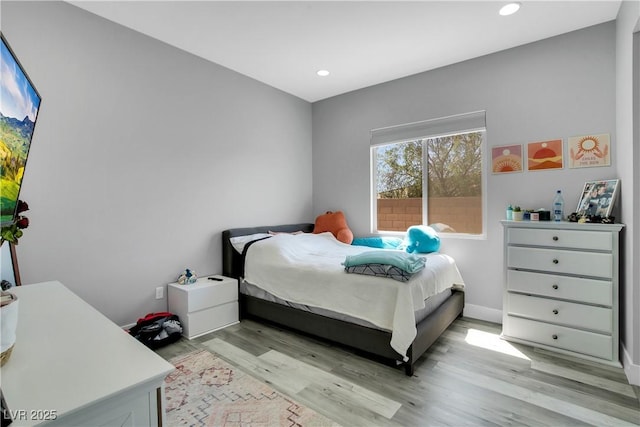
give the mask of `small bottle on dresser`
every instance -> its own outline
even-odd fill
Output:
[[[554,221],[562,221],[564,216],[564,202],[563,197],[561,193],[561,190],[557,190],[555,198],[554,197],[552,212]]]

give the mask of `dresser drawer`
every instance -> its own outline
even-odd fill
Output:
[[[508,231],[508,244],[555,247],[572,248],[591,250],[611,251],[613,247],[613,241],[611,232],[606,232],[579,230],[534,229],[518,228],[510,228]]]
[[[574,329],[566,327],[530,320],[509,316],[504,326],[503,334],[506,338],[513,337],[519,339],[579,353],[608,360],[613,359],[613,339],[610,335],[606,335]]]
[[[587,305],[563,301],[511,293],[507,295],[508,303],[508,314],[577,328],[591,330],[603,333],[612,333],[612,309]]]
[[[507,266],[510,268],[515,268],[571,274],[586,276],[608,278],[612,278],[613,274],[613,256],[609,253],[584,252],[567,250],[520,247],[509,246],[507,250]]]
[[[612,306],[613,292],[613,282],[605,280],[590,279],[514,270],[507,270],[507,290],[543,296],[546,296],[586,303],[608,306]]]

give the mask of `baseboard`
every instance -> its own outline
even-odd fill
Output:
[[[625,373],[630,384],[640,386],[640,365],[634,364],[629,353],[623,343],[622,345],[623,365]]]
[[[470,318],[501,324],[502,322],[502,311],[500,310],[478,305],[469,304],[465,304],[463,315]]]

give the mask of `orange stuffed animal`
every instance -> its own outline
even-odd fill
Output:
[[[342,211],[333,212],[329,211],[324,214],[317,216],[315,223],[313,233],[316,234],[324,232],[330,232],[340,241],[347,244],[351,244],[354,237],[352,232],[347,225],[346,219]]]

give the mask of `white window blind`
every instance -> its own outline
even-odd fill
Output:
[[[486,112],[484,110],[475,112],[456,115],[400,125],[371,130],[371,146],[383,145],[398,142],[463,133],[486,130]]]

